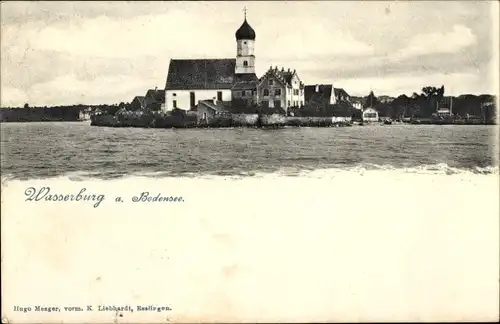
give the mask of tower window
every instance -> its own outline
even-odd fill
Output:
[[[246,68],[248,65],[248,61],[244,60],[246,61],[243,61],[243,64]]]

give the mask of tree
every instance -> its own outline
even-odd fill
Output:
[[[422,96],[426,101],[421,103],[422,112],[424,116],[430,116],[436,109],[438,101],[441,101],[444,95],[444,85],[438,88],[431,86],[427,86],[422,88]]]
[[[28,110],[29,108],[30,110],[29,104],[27,103],[24,104],[24,109]]]
[[[366,98],[365,103],[365,107],[372,107],[376,106],[379,102],[375,95],[374,94],[372,90],[369,95]]]

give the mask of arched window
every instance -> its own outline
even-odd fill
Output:
[[[269,90],[268,89],[264,89],[264,91],[263,95],[265,96],[269,96]]]
[[[248,65],[248,61],[244,60],[246,61],[243,61],[243,64],[246,68]]]

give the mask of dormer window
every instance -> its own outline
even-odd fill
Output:
[[[269,85],[273,85],[273,81],[275,81],[273,79],[269,79]]]

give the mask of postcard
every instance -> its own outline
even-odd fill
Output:
[[[499,43],[499,4],[495,1],[155,1],[31,2],[1,2],[1,221],[2,323],[185,323],[499,321],[499,147],[498,143]]]

